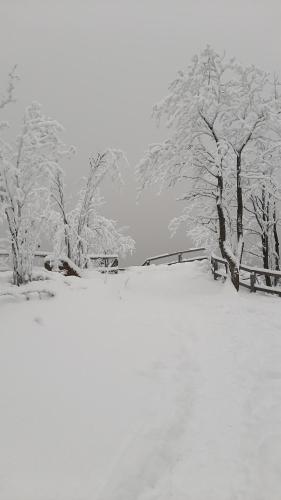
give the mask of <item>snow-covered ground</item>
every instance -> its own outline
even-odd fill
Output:
[[[118,275],[102,275],[94,272],[86,278],[63,278],[31,286],[56,291],[56,298],[25,301],[7,296],[0,298],[0,500],[281,500],[281,299],[242,291],[238,296],[227,283],[214,282],[203,262],[166,267],[134,268]]]

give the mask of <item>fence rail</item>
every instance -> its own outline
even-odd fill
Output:
[[[268,293],[275,294],[281,297],[281,287],[264,285],[264,284],[259,282],[259,277],[262,276],[266,277],[266,276],[274,278],[276,285],[280,279],[281,281],[281,271],[277,271],[269,269],[258,268],[249,266],[242,264],[239,269],[249,274],[242,275],[239,282],[240,286],[244,287],[248,289],[253,293],[260,291]],[[214,279],[216,279],[219,277],[226,278],[228,273],[228,265],[226,260],[222,258],[213,255],[211,258],[211,266]],[[224,269],[221,269],[221,264],[223,265]]]
[[[99,267],[104,268],[112,268],[117,269],[119,264],[118,259],[118,255],[114,254],[104,254],[100,255],[96,254],[90,254],[88,257],[91,262],[97,262],[99,263]],[[35,260],[36,259],[40,259],[41,261],[51,254],[51,252],[43,251],[37,251],[34,255]],[[0,250],[0,262],[3,258],[3,260],[7,260],[8,259],[10,255],[8,251],[4,250]],[[4,269],[6,270],[10,269],[8,267]],[[40,263],[43,265],[43,262]]]
[[[167,264],[170,265],[181,263],[190,262],[198,260],[203,260],[207,259],[207,255],[202,255],[196,256],[186,259],[182,258],[186,254],[204,252],[206,248],[203,247],[199,248],[193,248],[186,250],[176,252],[168,253],[156,256],[150,257],[146,259],[142,266],[148,266],[153,262],[160,260],[168,259],[171,257],[177,257],[177,260],[168,262]]]
[[[242,264],[239,269],[245,273],[240,274],[240,286],[247,288],[253,293],[260,291],[277,295],[281,297],[281,287],[275,286],[270,286],[265,285],[258,280],[260,276],[274,278],[275,285],[281,280],[281,271],[276,270],[253,267]],[[146,259],[142,266],[149,266],[151,262],[155,262],[176,257],[177,259],[165,263],[168,265],[197,261],[208,260],[207,256],[202,254],[206,249],[201,247],[154,256]],[[118,255],[112,254],[105,254],[101,255],[91,254],[88,257],[90,261],[99,261],[99,269],[103,272],[118,272],[119,268]],[[220,277],[226,279],[228,274],[228,265],[226,260],[213,254],[211,257],[211,269],[215,280]],[[44,259],[51,253],[44,251],[37,251],[33,256],[38,259]],[[9,258],[9,252],[5,250],[0,250],[0,260]],[[192,253],[196,255],[189,258],[184,258],[184,256]],[[0,272],[9,268],[4,269],[0,268]]]

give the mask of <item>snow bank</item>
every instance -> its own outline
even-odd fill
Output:
[[[53,280],[49,286],[56,295],[52,300],[25,302],[0,301],[1,318],[0,335],[0,499],[8,500],[280,500],[281,480],[281,370],[280,299],[241,291],[239,295],[225,284],[215,282],[206,272],[206,262],[166,266],[135,268],[118,275],[103,275],[93,271],[80,280],[74,277]]]

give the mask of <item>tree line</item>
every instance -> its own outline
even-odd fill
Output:
[[[63,162],[72,158],[75,153],[75,148],[64,143],[62,139],[63,128],[57,121],[45,115],[40,104],[34,102],[25,109],[20,132],[15,141],[11,143],[4,139],[4,130],[8,125],[4,121],[1,125],[0,142],[0,207],[2,220],[6,221],[8,238],[4,238],[4,244],[9,244],[13,274],[13,284],[18,285],[26,283],[32,279],[33,260],[43,233],[51,241],[54,259],[67,258],[82,269],[88,266],[90,252],[101,254],[118,252],[125,254],[133,250],[134,242],[116,222],[103,216],[100,212],[103,199],[100,193],[100,185],[107,175],[114,180],[121,179],[120,164],[125,158],[122,151],[111,149],[90,156],[88,175],[78,195],[74,208],[69,208],[66,198]],[[15,67],[10,74],[6,92],[0,103],[0,110],[14,101],[15,88],[18,78]]]
[[[228,264],[233,285],[239,290],[240,268],[242,260],[269,269],[280,270],[280,246],[279,241],[281,186],[280,180],[281,150],[281,99],[279,78],[252,65],[245,66],[208,46],[194,58],[185,71],[180,71],[170,86],[168,95],[152,109],[157,123],[164,121],[169,131],[168,136],[162,143],[151,144],[136,168],[140,194],[147,186],[155,184],[161,189],[181,186],[183,193],[179,199],[184,205],[181,215],[170,222],[172,235],[182,223],[194,242],[213,251],[219,251]],[[123,151],[111,149],[90,156],[88,177],[78,195],[75,207],[70,209],[66,200],[63,162],[73,157],[76,148],[67,146],[62,139],[63,128],[57,121],[44,115],[39,103],[33,103],[25,109],[20,133],[13,144],[4,139],[5,123],[0,127],[0,208],[7,225],[12,259],[14,284],[19,285],[31,280],[33,260],[42,232],[47,233],[53,243],[54,256],[65,256],[81,268],[87,267],[90,253],[126,252],[134,250],[134,241],[119,228],[116,222],[101,215],[100,207],[103,202],[99,186],[108,175],[115,180],[120,179],[120,164],[125,158]],[[15,68],[10,73],[6,92],[0,103],[0,111],[13,102],[18,77]],[[266,285],[271,285],[272,277],[266,276]]]

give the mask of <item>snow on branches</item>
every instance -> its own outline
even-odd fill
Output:
[[[280,110],[280,101],[278,93],[278,80],[253,66],[245,67],[233,60],[216,53],[209,45],[199,56],[195,56],[186,71],[181,71],[170,87],[168,96],[153,108],[153,114],[157,122],[164,120],[170,132],[168,137],[163,143],[150,146],[137,168],[140,190],[156,182],[161,188],[174,186],[179,183],[186,188],[181,198],[185,205],[183,213],[177,220],[172,221],[171,227],[174,231],[181,222],[186,223],[188,233],[196,240],[209,247],[219,246],[222,255],[228,262],[234,286],[239,289],[239,268],[246,239],[244,223],[245,204],[251,199],[252,174],[254,170],[255,184],[263,177],[265,159],[261,160],[259,150],[262,144],[266,151],[281,147]],[[272,165],[272,158],[266,160]],[[257,160],[253,167],[253,157]]]
[[[6,220],[9,236],[13,269],[13,282],[18,286],[31,280],[33,261],[43,231],[51,233],[56,256],[71,259],[74,264],[82,268],[87,267],[89,252],[100,253],[117,253],[125,254],[134,249],[134,242],[131,237],[125,235],[123,229],[118,227],[116,222],[101,215],[100,210],[103,200],[100,194],[100,186],[106,176],[116,180],[122,181],[118,164],[126,158],[121,151],[109,149],[90,158],[89,173],[84,186],[79,192],[76,206],[71,211],[66,208],[64,189],[64,173],[62,167],[63,160],[71,158],[75,151],[73,147],[67,147],[61,139],[62,127],[58,122],[44,115],[39,103],[33,103],[25,109],[21,131],[15,143],[9,143],[0,136],[0,206],[2,218]],[[6,97],[2,100],[3,106],[12,100],[14,76],[12,72]]]
[[[63,158],[72,156],[73,148],[67,148],[62,141],[60,136],[63,129],[58,122],[44,115],[38,103],[33,103],[25,109],[21,132],[13,145],[0,138],[0,185],[1,207],[2,214],[6,217],[9,233],[13,267],[13,283],[17,285],[30,281],[34,254],[38,244],[40,235],[47,217],[48,186],[50,179],[50,174]]]
[[[52,197],[54,204],[54,209],[52,213],[54,237],[56,244],[56,255],[65,255],[81,268],[89,266],[89,253],[102,254],[118,252],[124,255],[133,251],[135,243],[131,237],[124,234],[124,228],[118,228],[116,221],[107,218],[100,213],[100,208],[104,201],[100,194],[100,187],[106,176],[110,176],[112,180],[122,180],[118,164],[126,158],[121,151],[109,149],[102,153],[98,153],[90,157],[89,173],[84,185],[78,195],[77,205],[70,212],[66,208],[65,203],[63,173],[57,170],[53,178]]]
[[[15,98],[14,96],[16,83],[19,79],[18,75],[17,74],[17,66],[15,65],[10,72],[8,76],[8,82],[6,92],[0,98],[0,108],[1,110],[5,107],[11,102],[15,102]]]

